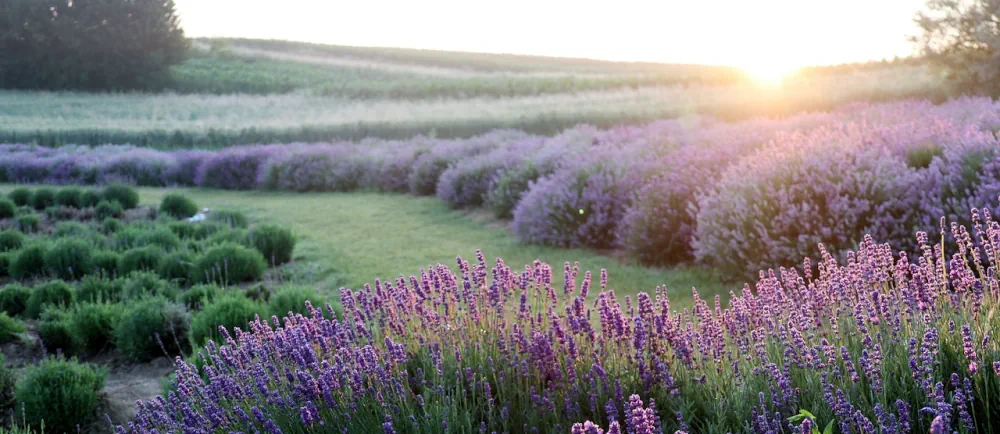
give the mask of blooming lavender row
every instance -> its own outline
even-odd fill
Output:
[[[820,245],[821,257],[804,261],[799,268],[781,268],[760,273],[757,283],[729,296],[729,302],[701,299],[695,289],[693,309],[672,309],[667,287],[619,299],[603,271],[597,276],[566,262],[561,270],[537,261],[520,268],[488,261],[479,251],[471,263],[459,257],[453,269],[438,263],[413,276],[375,282],[358,290],[340,289],[344,317],[326,319],[318,308],[308,305],[311,315],[255,320],[243,329],[223,330],[226,342],[207,344],[194,365],[178,359],[177,375],[167,396],[141,403],[136,417],[118,433],[184,432],[503,433],[727,433],[797,433],[832,424],[841,433],[995,432],[1000,410],[1000,350],[993,333],[1000,328],[1000,284],[995,273],[1000,245],[1000,225],[987,210],[969,215],[973,226],[943,225],[939,234],[918,233],[913,253],[898,252],[868,236],[840,262]]]
[[[0,174],[9,182],[90,183],[127,182],[151,186],[184,185],[229,189],[271,189],[293,191],[377,191],[433,195],[455,207],[486,207],[502,218],[512,218],[511,228],[522,241],[554,245],[623,249],[647,264],[671,264],[695,259],[735,276],[752,277],[757,270],[774,265],[792,265],[817,252],[814,245],[821,242],[839,259],[868,233],[899,247],[913,248],[913,234],[920,230],[933,230],[940,215],[963,220],[973,204],[990,203],[1000,192],[1000,143],[992,131],[1000,126],[1000,104],[987,99],[961,99],[938,105],[920,101],[849,105],[830,112],[804,113],[780,119],[760,118],[731,124],[700,116],[604,130],[581,125],[552,138],[504,129],[467,139],[445,140],[422,137],[401,141],[241,146],[214,151],[194,150],[167,152],[124,146],[43,148],[23,145],[0,145]]]

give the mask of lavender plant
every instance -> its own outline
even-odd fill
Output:
[[[439,264],[412,276],[339,291],[343,317],[323,316],[322,308],[306,304],[312,315],[253,320],[247,327],[220,330],[225,341],[208,343],[199,355],[201,369],[178,358],[177,376],[167,396],[140,403],[137,416],[118,432],[303,432],[318,430],[357,433],[537,432],[613,433],[706,432],[796,433],[832,423],[841,433],[993,432],[1000,408],[1000,348],[992,335],[1000,324],[993,312],[1000,298],[995,270],[1000,226],[987,211],[972,213],[973,226],[943,225],[937,240],[920,231],[911,255],[866,237],[840,261],[821,246],[818,260],[805,259],[801,267],[762,271],[758,282],[730,294],[729,301],[701,299],[695,289],[693,309],[672,310],[667,287],[621,299],[609,285],[606,274],[593,275],[567,263],[560,271],[539,261],[517,270],[498,259],[491,265],[480,252],[472,263],[459,258],[455,270]],[[563,274],[564,287],[553,286],[555,272]]]

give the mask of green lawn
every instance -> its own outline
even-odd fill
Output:
[[[325,193],[303,194],[222,191],[218,190],[141,188],[142,203],[156,206],[162,196],[170,192],[181,191],[198,202],[201,207],[242,209],[254,220],[269,220],[291,227],[302,238],[296,250],[296,260],[317,274],[307,277],[318,282],[318,288],[332,294],[337,287],[357,288],[377,277],[386,278],[415,274],[423,267],[439,263],[454,267],[456,254],[474,262],[476,249],[482,249],[490,262],[501,256],[509,267],[519,269],[536,258],[553,265],[556,283],[561,290],[563,262],[579,261],[582,269],[594,271],[596,287],[600,268],[608,269],[610,286],[620,294],[634,294],[641,290],[650,292],[658,285],[667,285],[673,304],[681,307],[690,305],[690,287],[697,287],[703,297],[728,294],[729,289],[738,289],[742,284],[723,284],[708,270],[691,267],[657,269],[625,264],[614,258],[585,250],[555,248],[524,244],[517,241],[501,223],[452,210],[435,198],[416,198],[411,196],[370,193]]]

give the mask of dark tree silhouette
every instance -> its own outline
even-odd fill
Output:
[[[58,89],[117,90],[156,87],[169,77],[169,66],[184,61],[189,45],[181,28],[173,0],[2,0],[0,4],[0,87],[11,89]]]

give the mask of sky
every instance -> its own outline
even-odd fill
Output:
[[[594,58],[612,60],[730,65],[753,69],[788,69],[811,65],[823,65],[882,59],[911,54],[914,50],[906,37],[917,32],[912,19],[925,0],[625,0],[605,1],[583,0],[320,0],[175,0],[185,31],[191,37],[218,36],[293,40],[344,45],[398,47]]]

